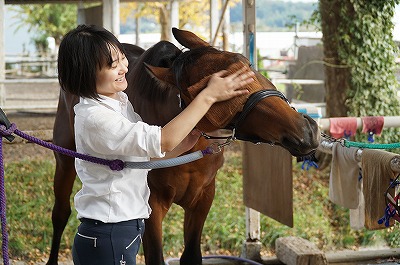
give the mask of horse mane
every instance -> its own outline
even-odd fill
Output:
[[[160,41],[148,49],[139,57],[138,57],[136,62],[128,67],[127,79],[128,81],[128,93],[133,90],[135,94],[143,98],[149,100],[154,100],[164,102],[167,98],[166,96],[172,85],[158,81],[148,73],[145,67],[145,63],[155,66],[168,68],[172,66],[173,61],[182,53],[175,45],[167,41]]]

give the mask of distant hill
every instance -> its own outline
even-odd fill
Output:
[[[318,3],[308,2],[292,2],[273,0],[256,0],[256,15],[257,19],[256,24],[258,31],[284,31],[289,29],[289,25],[293,25],[297,22],[301,22],[310,18],[312,14],[318,7]],[[230,13],[231,19],[231,23],[241,25],[243,20],[242,6],[241,2],[233,8],[232,7]]]

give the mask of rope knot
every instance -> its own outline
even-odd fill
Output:
[[[7,129],[5,125],[1,124],[0,125],[0,134],[3,136],[7,136],[13,134],[17,127],[16,127],[15,123],[11,123],[10,127]]]
[[[14,133],[17,128],[16,124],[12,123],[11,123],[9,128],[7,130],[7,128],[4,124],[0,124],[0,134],[1,136],[6,138],[11,142],[14,138],[15,137],[11,135]]]
[[[111,170],[116,171],[120,171],[125,168],[125,164],[122,160],[116,159],[111,161],[110,160],[109,166]]]

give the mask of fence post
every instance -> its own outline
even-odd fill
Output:
[[[249,60],[252,64],[255,69],[257,69],[256,34],[256,13],[255,0],[242,0],[243,8],[244,29],[243,33],[243,53]],[[241,256],[247,258],[255,260],[260,260],[261,245],[260,240],[260,213],[250,208],[246,207],[246,240],[244,244],[242,254]]]

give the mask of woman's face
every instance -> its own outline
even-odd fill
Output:
[[[122,52],[117,49],[113,49],[111,45],[110,49],[113,61],[111,67],[106,66],[99,70],[97,72],[96,89],[98,94],[113,98],[117,92],[124,91],[127,87],[127,81],[125,76],[128,71],[128,61],[126,57]]]

